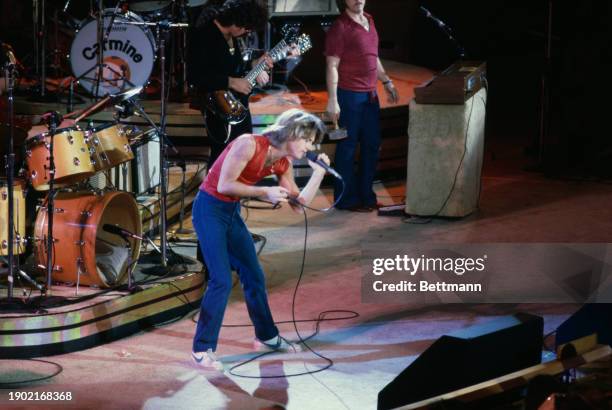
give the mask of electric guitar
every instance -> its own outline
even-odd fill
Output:
[[[233,94],[230,90],[215,90],[217,91],[208,92],[203,95],[203,103],[211,112],[231,125],[237,124],[244,120],[247,114],[247,109]],[[306,34],[302,34],[293,41],[289,40],[287,36],[282,40],[272,49],[268,53],[274,63],[285,59],[294,45],[300,55],[309,50],[312,46],[310,37]],[[244,77],[253,87],[256,83],[256,79],[263,70],[267,67],[263,60],[254,66],[248,74]]]

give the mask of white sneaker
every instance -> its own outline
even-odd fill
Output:
[[[209,349],[205,352],[192,352],[192,358],[195,364],[203,368],[213,370],[223,370],[223,364],[217,358],[215,354],[212,350],[213,349]]]
[[[271,339],[264,341],[257,339],[254,340],[254,349],[259,352],[263,352],[272,351],[282,352],[297,353],[302,351],[301,345],[297,343],[291,343],[286,339],[279,335]]]

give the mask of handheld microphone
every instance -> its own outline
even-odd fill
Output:
[[[106,224],[105,223],[102,227],[104,231],[114,234],[118,235],[125,239],[130,238],[138,239],[139,240],[143,240],[143,237],[135,234],[116,225]]]
[[[140,113],[137,112],[132,102],[128,99],[129,100],[122,101],[115,105],[114,106],[115,110],[116,108],[116,113],[119,117],[124,119],[135,115],[136,116],[140,116]]]
[[[318,153],[317,153],[313,151],[308,151],[306,154],[306,158],[311,161],[315,163],[323,168],[332,175],[336,178],[342,180],[342,176],[335,170],[328,165],[323,161],[319,159],[318,158]]]

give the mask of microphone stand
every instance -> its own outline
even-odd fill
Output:
[[[161,261],[163,268],[167,267],[167,198],[167,184],[166,175],[167,171],[166,162],[166,138],[167,140],[166,129],[166,79],[165,66],[166,62],[165,49],[165,42],[169,27],[169,24],[164,24],[160,23],[157,27],[157,34],[159,43],[161,86],[161,97],[160,132],[159,137],[160,141],[160,228]]]
[[[432,14],[429,10],[422,6],[419,7],[426,18],[430,19],[445,33],[448,38],[455,46],[458,52],[460,59],[462,60],[466,59],[466,53],[464,48],[455,38],[452,33],[452,29],[447,26],[444,22]]]

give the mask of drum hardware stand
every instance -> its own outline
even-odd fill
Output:
[[[40,68],[41,80],[40,87],[41,97],[45,97],[46,87],[46,69],[45,65],[46,55],[46,18],[45,14],[46,12],[45,4],[45,0],[41,0],[41,21],[40,32],[41,40],[42,44],[40,45],[41,59],[40,64],[41,64]]]
[[[125,162],[120,165],[121,166],[122,182],[123,189],[124,191],[128,191],[128,166]]]
[[[78,257],[76,261],[77,269],[77,279],[75,291],[75,296],[78,296],[79,292],[80,284],[80,278],[82,270],[81,268],[82,266],[83,261],[81,257]]]
[[[166,149],[168,142],[166,132],[167,102],[166,87],[166,58],[165,47],[167,34],[171,28],[185,28],[190,25],[186,23],[172,23],[167,20],[163,20],[155,23],[147,22],[126,22],[121,24],[152,26],[156,26],[156,39],[157,41],[160,65],[161,85],[160,97],[161,101],[160,126],[158,127],[148,116],[139,104],[133,101],[135,107],[143,116],[158,132],[160,144],[160,193],[159,197],[160,207],[161,264],[165,271],[167,267],[168,263],[167,253],[168,249],[167,238],[167,178]]]
[[[128,277],[128,281],[127,288],[130,293],[134,290],[133,277],[133,268],[134,264],[132,260],[131,251],[131,246],[130,241],[126,238],[124,238],[125,244],[126,244],[127,254],[127,263],[126,268]]]
[[[7,215],[7,256],[8,278],[8,289],[7,293],[8,299],[13,299],[14,283],[14,275],[16,274],[23,278],[40,290],[44,294],[44,287],[32,279],[24,272],[15,266],[14,250],[16,237],[14,226],[15,222],[14,207],[14,195],[13,191],[15,158],[14,153],[14,97],[13,93],[15,74],[15,62],[9,53],[9,60],[5,65],[4,70],[7,83],[7,104],[9,123],[9,138],[7,138],[7,152],[6,161],[7,183],[8,217]],[[22,239],[17,235],[18,245]]]
[[[53,223],[55,208],[54,209],[55,191],[55,174],[54,151],[54,137],[57,129],[63,118],[56,112],[50,112],[42,116],[46,119],[49,130],[50,143],[49,144],[49,193],[47,199],[47,220],[48,224],[47,229],[47,242],[46,246],[47,254],[47,289],[51,289],[53,269],[53,250],[54,246],[53,229]]]
[[[171,23],[167,21],[162,21],[157,24],[156,29],[156,34],[159,44],[161,75],[161,91],[160,136],[160,212],[160,225],[161,251],[162,267],[167,268],[167,252],[168,248],[167,239],[167,166],[166,160],[167,154],[166,150],[167,146],[166,124],[167,116],[166,73],[165,72],[165,40],[170,28],[177,27],[188,27],[187,23]]]

